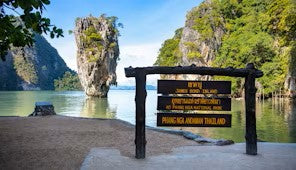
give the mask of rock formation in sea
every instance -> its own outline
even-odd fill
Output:
[[[6,57],[6,61],[0,61],[0,90],[54,90],[54,79],[57,79],[63,75],[67,71],[71,71],[67,66],[64,61],[58,53],[56,49],[49,44],[45,38],[40,35],[35,34],[35,44],[31,47],[26,47],[22,48],[18,47],[13,47],[8,53]]]
[[[112,84],[116,84],[116,71],[117,61],[119,58],[118,31],[116,25],[116,17],[107,17],[103,15],[97,18],[91,16],[84,18],[77,18],[74,32],[76,40],[77,48],[77,57],[78,73],[80,80],[85,92],[89,96],[102,97],[106,97],[109,90],[109,86]]]

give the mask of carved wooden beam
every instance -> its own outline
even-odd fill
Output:
[[[136,70],[138,69],[142,69],[145,73],[146,75],[151,74],[189,74],[210,75],[226,76],[237,77],[247,77],[250,73],[250,69],[246,68],[236,69],[232,67],[223,68],[209,67],[197,67],[194,65],[190,65],[192,66],[187,66],[167,67],[160,66],[146,67],[138,67],[134,68],[130,66],[130,67],[125,68],[125,73],[126,77],[135,77],[136,75]],[[263,72],[259,70],[255,69],[255,78],[258,78],[263,76]]]

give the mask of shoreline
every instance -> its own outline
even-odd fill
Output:
[[[227,145],[237,143],[244,143],[245,141],[246,140],[236,142],[231,139],[221,138],[214,138],[210,136],[203,136],[198,133],[195,133],[189,130],[176,129],[172,128],[173,129],[166,127],[161,127],[146,125],[146,130],[151,130],[169,134],[178,135],[190,140],[194,140],[199,143],[203,143],[201,144],[207,143],[215,145]],[[100,120],[113,120],[124,123],[133,128],[136,125],[128,121],[116,118],[103,118],[87,117],[71,116],[66,115],[56,114],[55,116],[78,119]],[[261,138],[257,138],[257,142],[262,142],[281,143],[296,143],[294,142],[283,142],[277,141],[261,140]],[[16,118],[14,117],[21,118],[26,118],[30,116],[17,116],[11,115],[13,116],[0,116],[0,121],[2,117],[3,118],[10,118],[8,117]],[[219,142],[223,141],[222,142],[222,143]]]
[[[149,130],[150,130],[162,133],[171,134],[181,136],[189,140],[192,140],[198,143],[205,144],[207,143],[210,144],[222,146],[223,145],[230,145],[235,143],[234,141],[227,139],[215,139],[201,136],[201,135],[193,133],[189,131],[172,129],[167,128],[155,127],[146,125],[146,131]],[[117,121],[131,127],[131,128],[135,128],[135,125],[127,121],[119,119],[102,118],[98,118],[80,117],[68,116],[56,114],[55,116],[65,117],[77,119],[96,120],[112,120]],[[1,116],[0,117],[0,121],[2,117],[4,118],[15,117],[25,118],[30,116]]]
[[[4,169],[80,169],[87,156],[95,150],[101,148],[115,150],[125,159],[134,160],[135,152],[135,147],[134,142],[135,136],[134,125],[128,122],[122,120],[116,119],[92,118],[74,117],[55,115],[56,116],[33,117],[0,117],[0,167]],[[219,152],[225,148],[235,148],[239,142],[233,145],[219,146],[215,145],[215,141],[210,141],[207,144],[201,136],[194,136],[190,133],[183,132],[179,130],[169,130],[150,127],[146,127],[146,138],[147,142],[146,151],[146,157],[149,161],[149,158],[174,154],[175,148],[192,147],[198,151],[200,147],[204,147],[216,148]],[[296,145],[291,143],[278,143],[282,146],[287,147],[294,147]],[[244,151],[240,151],[240,154],[244,155]],[[197,142],[200,138],[200,143]],[[264,146],[266,145],[260,142]]]
[[[0,167],[4,169],[14,169],[18,168],[25,169],[79,169],[88,152],[93,148],[100,147],[118,149],[122,155],[133,158],[135,153],[134,137],[134,126],[125,121],[119,120],[94,118],[80,118],[61,116],[55,116],[33,117],[0,117]],[[147,145],[147,156],[157,155],[171,152],[173,148],[184,146],[198,146],[198,143],[180,136],[176,135],[159,132],[147,129],[146,133]]]

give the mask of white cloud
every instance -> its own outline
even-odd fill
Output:
[[[76,56],[77,48],[74,41],[66,43],[64,43],[59,45],[58,49],[57,49],[59,53],[62,57],[66,63],[68,67],[69,67],[73,70],[77,71],[77,67]]]
[[[140,44],[132,45],[120,46],[120,61],[118,62],[117,71],[116,70],[117,76],[117,81],[119,85],[135,85],[134,78],[126,78],[124,72],[124,68],[130,66],[134,67],[138,67],[153,66],[153,65],[156,60],[158,53],[159,48],[161,47],[161,43],[151,43],[147,44]],[[147,84],[157,85],[156,84],[156,79],[160,76],[156,75],[151,75],[147,76]]]
[[[77,51],[76,43],[74,37],[74,35],[65,35],[65,37],[63,38],[56,39],[52,39],[48,36],[45,36],[45,37],[50,44],[55,48],[56,48],[59,54],[63,59],[67,65],[69,67],[73,70],[77,71],[76,53]]]

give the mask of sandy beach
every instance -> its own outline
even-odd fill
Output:
[[[294,169],[296,156],[296,143],[278,143],[258,142],[258,156],[245,155],[245,143],[240,143],[232,145],[220,146],[216,146],[209,144],[200,144],[195,141],[186,139],[181,135],[171,134],[158,129],[147,128],[146,133],[147,144],[146,151],[146,157],[143,161],[135,159],[135,148],[134,141],[135,137],[134,126],[124,121],[113,119],[102,119],[80,118],[60,116],[55,116],[33,117],[0,117],[0,169],[90,169],[179,169],[196,169],[197,165],[200,169],[232,169],[275,169]]]
[[[83,161],[92,148],[104,147],[118,149],[121,155],[133,158],[135,153],[135,147],[134,142],[135,136],[134,127],[128,123],[119,120],[78,118],[61,116],[47,116],[43,117],[0,117],[0,165],[1,169],[79,169]],[[147,129],[146,134],[147,142],[146,157],[153,156],[171,152],[173,148],[184,146],[196,146],[200,144],[187,139],[181,136],[148,130]]]

